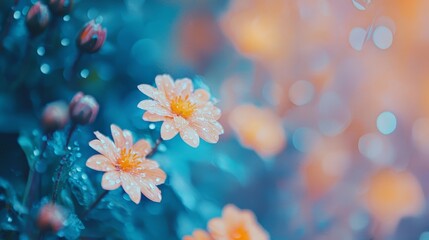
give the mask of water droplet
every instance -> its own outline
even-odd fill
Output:
[[[70,17],[71,19],[70,15],[65,15],[63,18],[64,21],[66,22],[70,21]]]
[[[9,223],[12,222],[12,218],[9,216],[8,215],[7,220]]]
[[[150,125],[149,123],[149,129],[154,130],[155,128],[155,124],[151,123]]]
[[[80,74],[82,78],[86,78],[85,79],[89,76],[89,72],[90,73],[88,69],[83,69]]]
[[[70,40],[66,38],[65,38],[61,40],[61,45],[64,46],[68,46],[70,44]]]
[[[39,156],[40,152],[38,149],[35,149],[33,152],[34,156]]]
[[[50,71],[50,66],[47,64],[45,63],[41,65],[40,70],[43,74],[48,74]]]
[[[37,54],[40,56],[44,56],[45,52],[45,48],[42,46],[40,47],[38,47],[37,50]]]
[[[20,18],[21,16],[21,12],[19,11],[15,11],[13,15],[14,19],[16,19],[16,20]]]

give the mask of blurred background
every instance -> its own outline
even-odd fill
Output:
[[[272,239],[429,239],[429,212],[427,208],[429,157],[429,27],[429,2],[424,0],[229,0],[76,0],[70,14],[56,18],[47,31],[36,37],[30,37],[25,25],[25,16],[34,1],[1,0],[0,6],[3,34],[7,25],[8,33],[1,36],[0,67],[0,173],[3,189],[6,184],[13,186],[17,198],[21,198],[29,170],[25,153],[16,141],[20,135],[36,136],[44,104],[57,100],[69,101],[78,90],[93,95],[100,104],[100,112],[94,124],[79,128],[74,140],[79,144],[81,157],[78,162],[91,180],[85,194],[94,196],[101,192],[100,174],[84,167],[85,160],[94,153],[87,144],[94,137],[92,132],[97,130],[108,136],[111,122],[130,130],[140,137],[156,140],[160,126],[141,121],[142,112],[136,104],[145,98],[136,87],[142,83],[153,84],[156,75],[167,73],[175,78],[190,77],[198,88],[209,89],[223,112],[221,123],[226,130],[217,144],[202,143],[198,149],[192,149],[177,137],[161,146],[161,152],[155,158],[167,174],[167,183],[160,186],[164,200],[159,204],[145,200],[137,206],[119,190],[109,196],[112,206],[105,204],[110,213],[101,210],[92,220],[78,227],[78,235],[87,240],[97,234],[109,233],[112,237],[132,239],[178,239],[198,228],[205,228],[209,219],[219,216],[224,205],[230,203],[254,212],[259,222],[269,233]],[[70,70],[78,54],[75,40],[81,28],[91,19],[98,19],[107,30],[107,39],[99,52],[82,56],[70,78]],[[0,229],[14,232],[13,220],[5,209],[0,210]],[[112,224],[99,226],[104,219],[110,219]],[[1,202],[9,196],[2,193]]]

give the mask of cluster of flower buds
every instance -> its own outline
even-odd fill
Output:
[[[74,0],[49,0],[48,3],[49,8],[54,15],[59,16],[64,16],[68,14],[72,11],[73,5]]]
[[[69,116],[68,107],[66,103],[62,101],[56,101],[46,105],[42,115],[42,124],[45,132],[47,133],[51,133],[55,131],[63,129],[68,122],[69,118]]]
[[[26,17],[26,21],[25,22],[28,30],[31,36],[34,37],[39,35],[48,27],[50,19],[50,14],[47,6],[38,1],[30,8]]]
[[[77,37],[76,42],[77,45],[80,50],[85,53],[94,53],[100,50],[100,49],[103,45],[105,41],[107,33],[106,29],[102,27],[102,25],[94,20],[92,20],[86,24]]]
[[[64,225],[65,218],[64,217],[64,211],[61,207],[51,203],[49,203],[41,207],[39,212],[38,219],[38,225],[40,229],[47,231],[51,231],[56,232],[60,230]]]
[[[84,125],[89,124],[93,122],[97,116],[99,110],[99,106],[97,102],[93,97],[89,95],[85,95],[81,92],[77,92],[71,101],[69,105],[62,101],[58,101],[52,102],[46,105],[42,114],[42,125],[45,133],[52,133],[59,130],[63,129],[66,125],[70,118],[75,124]]]
[[[99,110],[99,106],[97,102],[93,97],[89,95],[85,95],[81,92],[78,92],[73,98],[70,103],[69,108],[69,113],[72,121],[76,124],[84,125],[92,123],[96,118]]]

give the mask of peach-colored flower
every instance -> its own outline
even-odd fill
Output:
[[[107,172],[103,175],[101,184],[103,189],[108,190],[112,190],[117,189],[121,185],[125,192],[130,196],[131,200],[137,204],[141,201],[141,193],[151,200],[157,202],[161,202],[161,193],[157,186],[165,182],[166,176],[165,172],[160,169],[157,162],[147,159],[146,156],[151,150],[150,144],[144,140],[139,140],[133,146],[133,138],[131,132],[127,130],[123,130],[112,123],[111,130],[114,142],[107,137],[97,131],[95,134],[98,139],[92,140],[89,144],[92,148],[100,153],[89,158],[86,163],[88,167],[98,171]]]
[[[174,81],[169,75],[158,75],[155,79],[157,89],[144,83],[138,86],[139,90],[154,100],[144,100],[139,103],[138,107],[146,111],[143,116],[143,120],[155,122],[158,121],[163,121],[161,129],[161,137],[165,140],[170,140],[179,133],[182,139],[188,144],[193,147],[199,146],[199,137],[210,143],[214,143],[218,142],[220,134],[223,134],[223,128],[217,120],[221,117],[221,111],[210,100],[210,94],[201,88],[194,91],[192,80],[186,78]]]
[[[216,240],[268,240],[269,236],[266,232],[257,222],[254,215],[251,211],[247,210],[241,210],[234,206],[229,204],[224,207],[222,214],[222,218],[215,218],[211,220],[208,224],[209,231],[212,237]]]
[[[253,105],[241,105],[232,110],[232,112],[229,118],[229,122],[232,128],[237,135],[242,145],[255,151],[262,157],[271,157],[281,152],[286,145],[287,140],[284,131],[281,120],[274,112],[273,110],[266,108],[259,108]]]
[[[193,232],[192,236],[187,236],[183,237],[183,240],[213,240],[213,238],[205,231],[198,229]]]

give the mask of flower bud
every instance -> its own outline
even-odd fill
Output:
[[[67,123],[69,119],[69,116],[68,107],[66,103],[62,101],[55,101],[57,102],[53,102],[46,105],[42,115],[42,124],[44,129],[46,133],[51,133],[55,131],[63,129]]]
[[[98,103],[97,102],[93,97],[89,95],[85,95],[81,92],[78,92],[73,98],[70,103],[69,107],[69,111],[72,121],[73,121],[78,124],[83,125],[93,123],[98,113],[99,107]]]
[[[56,232],[60,230],[64,225],[65,218],[64,217],[64,213],[62,208],[54,204],[50,203],[48,203],[41,208],[38,215],[38,226],[43,230],[50,230],[54,232]]]
[[[64,16],[70,13],[73,7],[73,0],[49,0],[48,4],[49,8],[54,15],[60,16]]]
[[[28,30],[32,36],[36,36],[41,34],[48,26],[49,25],[50,17],[49,11],[46,5],[45,5],[40,2],[36,2],[30,9],[26,17],[26,25]]]
[[[76,41],[77,43],[78,48],[82,51],[88,53],[94,53],[98,51],[103,45],[105,41],[107,32],[105,28],[102,28],[102,27],[100,23],[96,23],[95,20],[91,20],[91,21],[87,23],[78,36]]]

